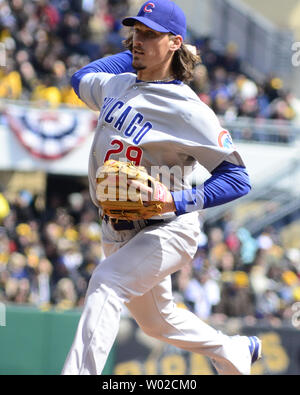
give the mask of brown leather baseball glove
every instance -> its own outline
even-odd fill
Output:
[[[167,199],[170,193],[167,187],[157,180],[150,176],[145,168],[141,166],[136,166],[132,163],[113,160],[108,160],[98,170],[96,174],[96,196],[104,215],[121,220],[133,220],[148,219],[156,215],[160,215],[164,211],[164,207],[167,203]]]

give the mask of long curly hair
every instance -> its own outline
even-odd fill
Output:
[[[183,82],[190,82],[193,78],[193,71],[196,65],[200,63],[201,59],[199,55],[191,52],[186,44],[182,43],[181,47],[175,52],[173,57],[172,64],[172,71],[175,79],[179,80]],[[134,33],[130,32],[126,40],[123,41],[123,45],[124,45],[126,49],[132,51],[133,47],[133,34]],[[173,34],[169,33],[169,36],[174,36]]]

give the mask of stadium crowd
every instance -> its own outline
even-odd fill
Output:
[[[291,323],[295,303],[300,302],[300,249],[287,246],[279,229],[269,228],[254,236],[246,229],[242,227],[236,227],[234,221],[227,218],[221,226],[206,227],[202,234],[197,253],[192,263],[187,265],[172,277],[177,302],[190,309],[203,319],[212,319],[222,323],[228,317],[236,317],[243,318],[247,323],[252,324],[258,320],[263,320],[275,325],[285,322]]]
[[[43,309],[51,308],[67,309],[81,306],[91,273],[102,257],[101,240],[101,226],[97,211],[90,201],[88,191],[69,194],[65,203],[53,197],[45,205],[41,196],[34,196],[27,190],[20,191],[16,196],[8,198],[5,189],[0,195],[0,301],[22,304],[33,304]],[[120,23],[121,17],[128,14],[133,1],[119,0],[51,0],[0,0],[0,40],[6,48],[6,67],[0,67],[0,98],[38,102],[42,105],[58,106],[62,104],[73,106],[83,106],[70,87],[69,80],[74,71],[96,58],[122,50],[123,29]],[[291,317],[293,303],[300,301],[300,250],[296,248],[286,249],[277,230],[269,229],[254,238],[244,228],[235,228],[234,222],[229,219],[223,225],[204,229],[194,261],[172,277],[177,302],[192,310],[203,319],[211,317],[221,321],[225,317],[242,317],[253,320],[266,319],[275,323]],[[238,55],[238,50],[232,43],[222,55],[211,49],[210,39],[193,39],[190,34],[190,43],[197,45],[203,62],[196,67],[191,87],[217,114],[228,120],[244,117],[295,121],[299,119],[298,100],[289,92],[285,91],[281,80],[275,76],[269,77],[264,84],[258,84],[243,73]]]
[[[131,0],[37,0],[33,1],[23,0],[1,0],[0,5],[0,41],[6,49],[6,67],[0,69],[0,98],[29,100],[53,106],[64,104],[72,106],[84,106],[74,93],[69,84],[71,75],[82,66],[97,58],[123,50],[122,41],[126,35],[126,28],[122,28],[120,21],[122,17],[129,14],[130,7],[137,7],[138,1]],[[212,107],[217,114],[231,120],[239,116],[254,118],[299,121],[299,100],[290,92],[285,90],[282,81],[275,76],[269,76],[264,83],[257,83],[243,73],[237,49],[234,44],[229,44],[225,52],[221,54],[213,50],[209,38],[197,38],[190,31],[188,41],[199,49],[203,63],[196,67],[191,86],[204,102]]]
[[[101,231],[97,211],[90,201],[88,191],[80,193],[75,193],[68,196],[67,206],[63,205],[61,199],[58,195],[50,197],[46,207],[41,196],[33,196],[28,190],[23,190],[10,200],[5,198],[5,193],[1,194],[0,207],[2,221],[0,231],[0,300],[22,304],[29,303],[45,308],[54,305],[63,309],[81,306],[91,272],[101,259],[102,254],[101,245]]]
[[[42,196],[33,196],[28,190],[23,190],[8,200],[4,190],[0,197],[0,301],[22,304],[33,304],[43,309],[51,308],[66,309],[82,306],[88,282],[93,269],[102,260],[101,237],[101,223],[96,209],[92,204],[87,190],[69,194],[64,203],[55,195],[44,206]],[[241,317],[254,320],[264,319],[274,323],[290,320],[294,303],[300,302],[300,249],[295,247],[287,248],[279,231],[271,228],[254,237],[245,229],[236,227],[234,221],[228,217],[221,225],[205,226],[200,239],[198,251],[192,262],[172,276],[176,302],[195,312],[202,319],[211,319],[224,320],[228,317]]]

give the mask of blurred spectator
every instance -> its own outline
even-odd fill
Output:
[[[239,74],[241,70],[241,62],[239,57],[237,45],[235,43],[231,42],[227,45],[227,46],[224,53],[220,57],[219,64],[225,69],[227,73]]]
[[[208,94],[209,92],[209,81],[207,69],[203,64],[197,64],[193,72],[193,79],[190,84],[191,88],[195,91],[195,93],[199,95],[204,94]]]
[[[271,320],[274,316],[278,316],[278,312],[280,311],[280,299],[278,295],[277,295],[275,291],[267,289],[265,292],[257,296],[256,315],[260,318],[267,318]]]
[[[10,211],[10,206],[8,201],[5,196],[2,192],[3,189],[0,185],[0,226],[2,223],[3,219],[7,217],[9,215]]]
[[[215,306],[219,303],[220,299],[220,289],[216,277],[213,273],[213,271],[208,268],[199,269],[194,269],[194,277],[193,277],[185,290],[184,295],[185,300],[193,302],[194,306],[194,313],[202,319],[207,320],[211,315]]]
[[[218,283],[219,271],[209,267],[208,261],[206,260],[204,252],[202,248],[199,248],[192,263],[188,264],[173,276],[173,284],[177,291],[177,303],[179,301],[186,306],[198,316],[202,319],[206,320],[209,318],[213,311],[214,306],[218,304],[220,300],[220,291]]]
[[[8,59],[6,67],[0,70],[0,98],[3,98],[15,100],[21,98],[22,90],[22,84],[21,77],[19,71],[15,69],[15,63],[10,59]]]
[[[296,95],[289,91],[287,91],[285,97],[285,99],[290,107],[294,115],[294,119],[293,120],[296,125],[299,125],[300,123],[300,99],[295,96]]]
[[[35,305],[42,307],[48,307],[51,303],[51,278],[53,267],[51,263],[46,257],[42,258],[36,263],[35,274],[32,281],[31,290],[32,293],[31,300]]]
[[[71,309],[75,307],[77,298],[75,288],[73,282],[68,278],[62,278],[62,279],[58,281],[57,285],[54,292],[54,302],[57,309],[64,310]]]
[[[223,314],[230,317],[242,317],[253,316],[255,310],[254,308],[255,304],[254,295],[250,287],[249,279],[247,274],[243,271],[235,271],[227,270],[222,273],[221,280],[221,292],[220,303],[216,307],[215,311],[218,313]]]

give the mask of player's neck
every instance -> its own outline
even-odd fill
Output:
[[[165,69],[155,70],[149,70],[145,69],[143,70],[139,70],[137,74],[137,78],[142,81],[149,82],[166,82],[174,80],[175,78],[171,68],[167,68],[164,70]]]
[[[146,82],[169,82],[174,80],[175,78],[174,76],[170,75],[164,78],[156,78],[158,79],[152,78],[139,78],[138,76],[138,80]]]

